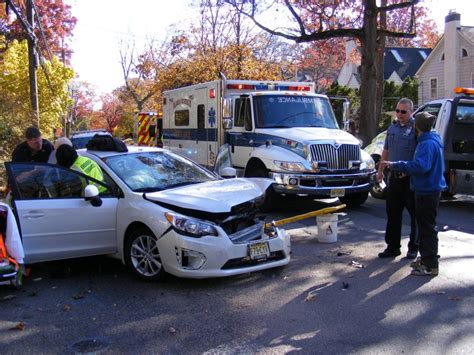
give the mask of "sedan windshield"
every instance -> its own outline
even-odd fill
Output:
[[[169,152],[163,151],[156,152],[147,152],[131,153],[123,155],[118,155],[104,158],[103,161],[135,192],[148,192],[159,191],[171,188],[219,179],[216,176],[185,158]]]
[[[256,128],[279,128],[302,127],[322,127],[334,129],[338,128],[331,106],[326,98],[318,97],[300,96],[278,95],[263,95],[259,96],[255,96],[255,106]]]

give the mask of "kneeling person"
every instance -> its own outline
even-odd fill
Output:
[[[59,146],[56,152],[56,157],[58,165],[73,170],[80,172],[96,180],[103,182],[104,180],[103,174],[101,169],[99,165],[95,162],[89,158],[83,156],[79,156],[75,149],[73,147],[65,144]],[[98,185],[99,192],[103,192],[107,189],[101,185]]]

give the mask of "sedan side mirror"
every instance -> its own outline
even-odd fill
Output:
[[[102,205],[102,201],[100,197],[99,196],[99,191],[96,185],[87,185],[84,190],[84,194],[85,198],[86,201],[90,201],[91,205],[95,207],[99,207]]]

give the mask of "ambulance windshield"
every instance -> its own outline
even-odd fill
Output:
[[[320,97],[301,96],[279,95],[262,95],[254,97],[254,102],[256,125],[257,128],[280,128],[303,127],[321,127],[333,129],[339,129],[329,102],[326,98]]]

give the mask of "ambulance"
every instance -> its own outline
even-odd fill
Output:
[[[274,183],[265,196],[264,208],[270,209],[282,195],[308,196],[314,198],[339,198],[342,202],[357,207],[365,202],[374,180],[374,162],[369,154],[361,150],[359,140],[339,127],[327,96],[315,93],[315,83],[300,82],[233,80],[222,79],[191,86],[165,91],[163,102],[163,138],[164,146],[203,165],[213,169],[222,176],[225,167],[235,169],[236,176],[272,178]]]
[[[135,141],[138,146],[154,146],[163,147],[162,138],[163,128],[162,113],[152,112],[140,112],[135,116],[134,123],[134,131],[136,135]]]

